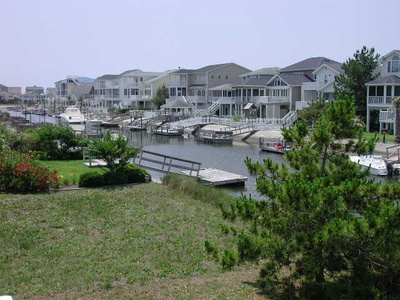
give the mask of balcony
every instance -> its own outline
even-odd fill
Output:
[[[126,88],[136,88],[138,87],[138,83],[134,82],[130,82],[128,83],[124,83],[123,87]]]
[[[187,87],[187,81],[172,81],[168,83],[168,86],[171,87]]]
[[[306,82],[308,83],[303,83],[302,86],[304,91],[316,91],[321,88],[321,87],[327,83],[328,82]]]
[[[283,97],[265,96],[260,96],[262,97],[258,97],[258,101],[255,101],[255,103],[264,104],[289,104],[290,102],[288,97]]]
[[[368,99],[368,106],[385,106],[389,107],[392,105],[392,101],[393,97],[389,96],[369,96]]]
[[[134,101],[143,101],[150,100],[153,98],[149,95],[127,95],[129,96],[124,96],[124,98],[127,98]]]

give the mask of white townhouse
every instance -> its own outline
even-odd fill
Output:
[[[379,76],[374,80],[366,83],[367,89],[367,131],[371,132],[376,131],[382,132],[382,130],[392,131],[394,135],[400,135],[400,133],[396,132],[396,122],[400,122],[400,120],[396,120],[395,108],[392,102],[394,98],[400,97],[400,50],[394,50],[380,58],[381,63],[378,68]]]
[[[197,69],[179,69],[171,73],[170,72],[168,85],[169,91],[169,101],[179,97],[184,96],[188,102],[194,105],[195,110],[207,110],[212,103],[213,95],[213,88],[225,84],[236,82],[241,74],[249,72],[251,70],[233,63],[224,63],[220,64],[210,65]]]
[[[279,68],[275,67],[270,68],[265,68],[245,73],[239,76],[239,79],[230,83],[221,85],[210,89],[212,93],[212,100],[211,113],[216,113],[221,116],[264,117],[266,109],[265,105],[267,92],[266,83],[278,72]]]
[[[333,100],[334,85],[335,79],[342,71],[342,64],[329,58],[321,57],[312,57],[291,65],[280,70],[279,76],[285,81],[284,75],[291,74],[291,78],[286,79],[287,82],[283,84],[286,88],[289,102],[289,107],[291,111],[298,110],[307,107],[310,101],[320,99]]]
[[[90,104],[93,99],[94,83],[95,83],[94,79],[87,77],[71,76],[67,76],[67,78],[59,81],[55,82],[56,96],[57,102],[62,106],[60,107],[65,107],[70,105],[74,105],[78,104],[79,98],[83,98],[83,105],[86,106]]]
[[[162,72],[147,72],[137,69],[132,69],[117,75],[106,74],[95,79],[94,99],[95,97],[94,107],[98,109],[105,110],[111,107],[120,107],[136,109],[149,109],[153,107],[152,99],[155,95],[158,88],[164,84],[167,85],[168,81],[168,74],[174,70]]]
[[[333,96],[335,77],[342,72],[341,63],[335,61],[324,57],[312,57],[286,67],[282,69],[274,68],[266,68],[251,72],[241,75],[241,81],[216,87],[211,89],[214,94],[212,112],[219,111],[220,115],[229,116],[234,115],[238,115],[242,117],[253,117],[274,120],[280,120],[286,116],[288,118],[297,110],[307,107],[310,101],[320,98],[328,100],[333,100]]]

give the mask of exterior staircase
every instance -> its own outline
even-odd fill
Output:
[[[382,108],[379,113],[379,122],[392,123],[396,122],[395,121],[396,111],[394,106],[393,106],[386,110],[382,110]]]
[[[197,116],[206,115],[214,115],[216,112],[220,107],[220,101],[218,100],[214,102],[213,102],[211,106],[206,109],[199,109],[195,111],[195,115]]]

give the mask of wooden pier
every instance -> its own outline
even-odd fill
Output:
[[[208,168],[204,169],[200,169],[198,177],[199,180],[207,184],[213,185],[216,186],[229,185],[233,185],[244,184],[244,183],[247,179],[247,177],[237,174],[217,169],[213,168]],[[182,171],[181,173],[186,174],[184,175],[189,175],[187,171]]]
[[[189,176],[197,178],[200,181],[206,184],[218,186],[227,185],[234,185],[243,184],[247,179],[247,177],[237,174],[213,168],[201,168],[201,163],[199,162],[183,159],[146,150],[141,150],[140,157],[136,159],[138,165],[140,166],[154,171],[175,173]]]

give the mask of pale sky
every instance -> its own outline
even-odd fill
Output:
[[[52,0],[0,0],[0,84],[8,86],[21,86],[24,93],[26,86],[54,87],[54,83],[71,75],[94,78],[107,74],[118,74],[131,69],[156,72],[179,68],[200,68],[206,65],[233,62],[252,70],[268,67],[284,67],[310,57],[323,56],[343,63],[363,46],[372,47],[382,56],[400,47],[399,15],[400,0],[294,0],[290,1],[250,0],[204,0],[200,1],[186,0],[70,0],[66,1]]]

